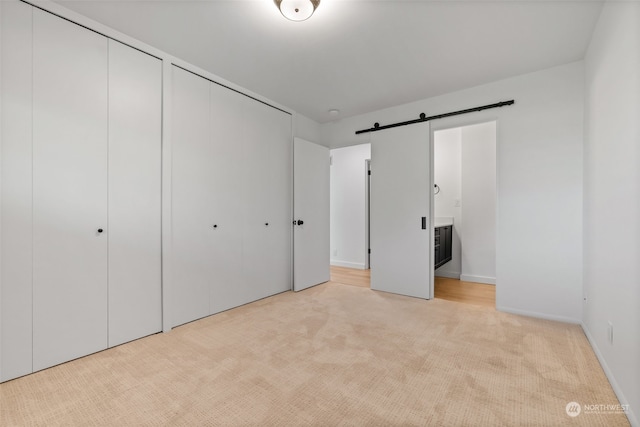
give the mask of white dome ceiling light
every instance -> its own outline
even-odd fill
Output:
[[[312,16],[319,4],[321,0],[274,0],[275,5],[276,4],[283,16],[292,21],[303,21]]]

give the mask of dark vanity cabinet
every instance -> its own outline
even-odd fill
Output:
[[[434,251],[434,268],[436,269],[443,265],[452,259],[452,228],[451,224],[446,226],[438,227],[435,228]]]

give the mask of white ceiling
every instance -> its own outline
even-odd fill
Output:
[[[315,14],[305,22],[291,22],[282,17],[271,0],[201,0],[197,1],[159,0],[89,0],[77,1],[55,0],[60,4],[290,108],[321,123],[430,97],[582,59],[602,5],[600,1],[513,1],[430,1],[322,0]],[[340,109],[339,117],[329,116],[328,109]]]

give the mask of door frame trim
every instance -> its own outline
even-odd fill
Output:
[[[365,159],[364,163],[365,187],[365,253],[365,258],[364,269],[366,270],[370,269],[370,174],[369,174],[371,163],[371,159]]]

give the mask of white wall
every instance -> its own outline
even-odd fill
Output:
[[[458,127],[439,131],[434,133],[434,183],[440,187],[440,192],[434,195],[434,217],[453,217],[454,224],[452,238],[452,259],[434,272],[435,276],[459,279],[461,272],[461,250],[462,210],[461,206],[462,192],[461,173],[462,161],[462,128]]]
[[[584,328],[622,404],[630,404],[632,412],[628,415],[633,425],[639,426],[640,400],[640,156],[640,3],[606,2],[603,9],[586,56],[585,156],[584,175],[585,186],[584,263]],[[608,339],[608,321],[613,324],[614,331],[613,344]]]
[[[581,61],[456,92],[321,125],[322,140],[332,148],[369,142],[370,134],[355,135],[355,131],[372,127],[375,122],[385,124],[417,118],[422,111],[428,115],[453,111],[515,98],[516,105],[433,121],[432,129],[436,130],[497,120],[497,247],[496,258],[497,306],[500,310],[577,323],[582,320],[582,164],[584,63]]]
[[[490,122],[461,128],[462,153],[461,181],[462,185],[462,218],[461,231],[462,239],[461,280],[491,284],[495,284],[496,276],[496,122]]]
[[[365,160],[370,159],[371,153],[370,143],[351,147],[336,149],[330,151],[332,162],[330,169],[330,231],[331,265],[363,269],[365,268],[366,254],[367,249],[365,245],[366,225],[365,218],[366,214],[365,195],[366,182],[365,167]]]
[[[319,144],[321,139],[320,132],[320,124],[309,118],[296,112],[293,116],[293,136],[298,137],[302,139]]]

